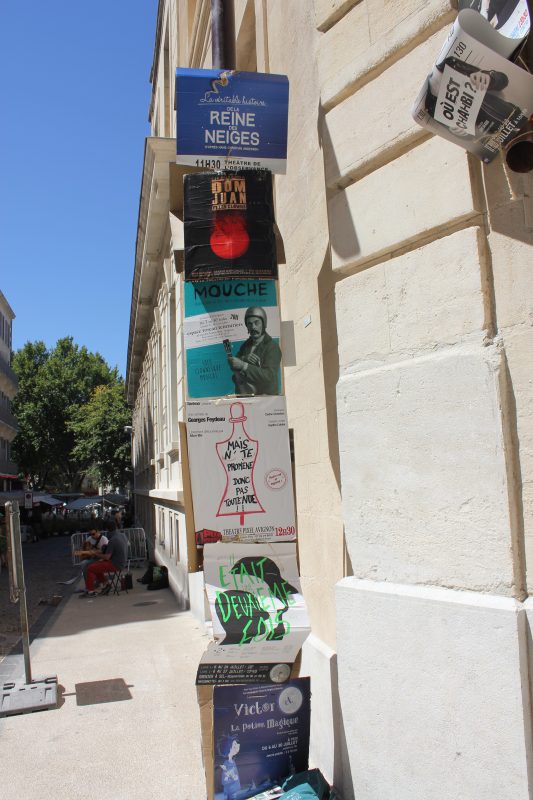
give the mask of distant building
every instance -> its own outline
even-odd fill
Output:
[[[11,404],[16,394],[18,386],[17,378],[11,367],[12,323],[15,315],[2,292],[0,290],[0,491],[9,491],[16,487],[14,481],[18,481],[17,466],[13,461],[11,455],[11,446],[17,432],[17,423],[11,411]]]

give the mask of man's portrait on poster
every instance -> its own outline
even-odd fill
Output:
[[[227,361],[232,373],[232,378],[238,395],[276,395],[280,394],[279,377],[279,369],[281,361],[281,351],[279,346],[267,332],[267,314],[264,308],[259,306],[252,306],[245,311],[244,322],[248,335],[247,340],[242,344],[235,357],[228,349]]]

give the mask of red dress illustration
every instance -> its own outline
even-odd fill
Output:
[[[244,525],[245,516],[249,514],[266,513],[256,495],[254,479],[254,470],[259,448],[259,444],[257,440],[250,438],[243,424],[247,419],[244,413],[244,405],[240,402],[231,403],[229,421],[233,425],[231,434],[227,439],[216,443],[217,454],[226,474],[226,486],[216,516],[239,516],[239,525]]]

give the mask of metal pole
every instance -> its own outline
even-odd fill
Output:
[[[21,542],[20,519],[19,505],[17,501],[6,503],[6,519],[8,523],[8,534],[10,546],[10,571],[14,573],[13,588],[14,602],[19,601],[20,605],[20,619],[25,670],[26,684],[32,684],[30,654],[29,631],[26,598],[26,589],[25,584]]]
[[[212,65],[214,69],[236,70],[235,39],[234,0],[211,0],[212,47]]]

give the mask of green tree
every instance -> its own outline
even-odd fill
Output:
[[[12,447],[13,455],[22,471],[31,477],[33,484],[37,487],[44,486],[54,467],[49,457],[49,439],[45,405],[43,401],[43,383],[41,376],[49,355],[44,342],[38,341],[34,343],[27,342],[25,346],[13,355],[12,365],[18,379],[18,393],[12,404],[12,410],[17,419],[19,430]]]
[[[120,380],[106,386],[99,386],[95,388],[89,401],[79,406],[69,426],[74,434],[76,443],[73,450],[73,454],[77,460],[85,465],[86,473],[103,485],[125,486],[132,477],[131,460],[131,438],[125,427],[131,424],[131,412],[126,405],[124,383]]]
[[[74,343],[72,337],[66,337],[57,341],[54,348],[48,350],[42,341],[27,344],[13,355],[12,365],[19,382],[18,392],[13,404],[13,410],[20,428],[13,444],[13,452],[21,470],[30,476],[35,487],[55,486],[78,490],[87,467],[74,452],[75,439],[71,424],[79,408],[89,401],[95,388],[119,383],[120,379],[116,369],[110,369],[100,354],[94,354]]]

